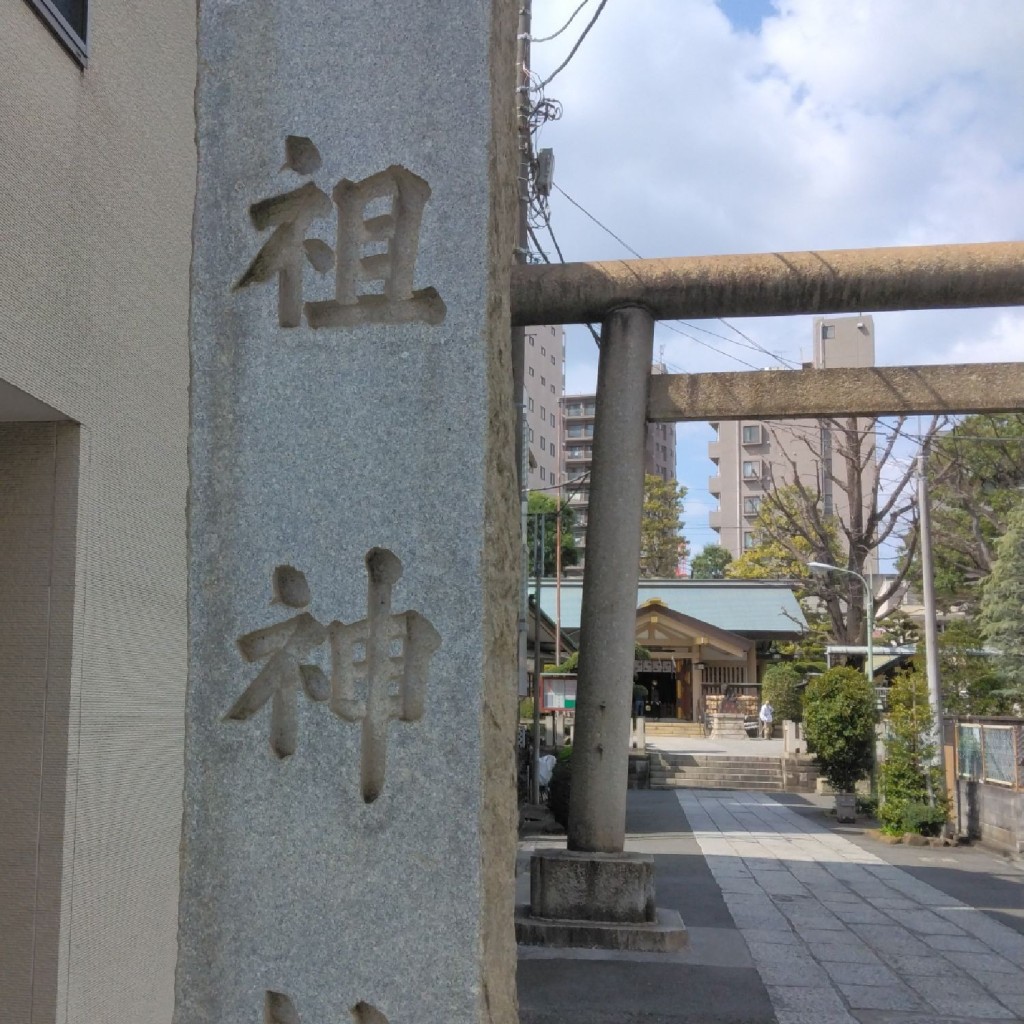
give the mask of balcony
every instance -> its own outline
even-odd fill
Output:
[[[722,514],[720,509],[710,510],[708,514],[708,524],[711,529],[720,530],[722,523]]]
[[[707,448],[708,458],[716,465],[718,465],[722,454],[722,448],[723,446],[721,441],[713,441],[708,444]]]
[[[722,488],[720,475],[716,474],[708,478],[708,491],[713,495],[720,495]]]

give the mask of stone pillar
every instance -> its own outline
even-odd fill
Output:
[[[632,307],[613,312],[604,320],[599,363],[587,557],[581,616],[581,634],[567,851],[538,850],[531,859],[531,902],[517,910],[516,929],[520,942],[558,946],[595,946],[631,950],[672,950],[684,947],[688,937],[678,912],[659,909],[654,905],[653,856],[624,851],[632,698],[632,675],[643,497],[646,409],[655,322],[645,310]]]
[[[645,465],[646,407],[653,347],[654,320],[646,310],[635,307],[613,311],[604,321],[599,362],[587,540],[587,562],[583,585],[572,791],[567,844],[573,851],[622,852],[624,840],[635,626]]]
[[[189,607],[190,652],[176,1024],[514,1022],[515,1014],[513,933],[515,650],[518,541],[508,301],[515,191],[513,104],[515,5],[505,0],[453,0],[439,7],[414,0],[263,0],[259,5],[199,0],[198,176],[192,272]]]

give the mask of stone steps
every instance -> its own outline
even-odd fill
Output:
[[[645,733],[649,736],[655,736],[689,738],[703,738],[705,734],[702,725],[696,722],[689,722],[674,720],[645,719]]]
[[[657,789],[689,788],[715,790],[726,790],[770,792],[784,792],[781,782],[734,782],[723,780],[700,780],[684,779],[656,780],[652,778],[650,788]]]
[[[651,753],[649,784],[651,788],[660,789],[679,788],[746,789],[767,791],[812,792],[817,773],[815,766],[804,763],[787,762],[784,772],[782,759],[778,757],[736,757],[727,755],[675,754],[655,751]]]
[[[670,775],[677,778],[738,778],[755,782],[760,780],[767,781],[774,778],[782,779],[782,767],[770,768],[745,768],[741,766],[725,768],[673,768],[669,766],[656,768],[651,765],[650,774],[651,778]]]

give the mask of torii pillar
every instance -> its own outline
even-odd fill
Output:
[[[653,416],[649,383],[655,319],[783,315],[935,308],[993,307],[1024,304],[1024,243],[985,244],[631,261],[516,267],[511,286],[514,325],[602,322],[586,569],[584,574],[572,786],[567,850],[535,853],[531,866],[531,904],[517,915],[519,941],[636,949],[678,949],[686,940],[679,916],[655,909],[652,858],[624,852],[630,704],[643,485],[644,435],[647,419],[758,418],[774,396],[717,394],[720,406],[688,416],[681,394],[701,395],[701,382],[721,376],[758,378],[759,374],[701,375],[663,384]],[[1008,364],[1001,387],[977,386],[975,368],[907,368],[873,378],[889,385],[873,400],[888,413],[1020,408],[1024,403],[1024,364]],[[837,371],[786,375],[806,382],[796,414],[849,415],[860,397],[836,391]]]

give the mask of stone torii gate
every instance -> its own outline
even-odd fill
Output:
[[[686,941],[663,912],[654,912],[650,859],[624,853],[628,726],[643,489],[645,422],[1003,411],[1024,408],[1024,363],[663,375],[650,375],[655,320],[1005,306],[1024,304],[1024,243],[1002,243],[705,257],[516,267],[512,279],[513,325],[602,322],[592,466],[587,568],[584,578],[568,851],[535,854],[531,870],[531,907],[517,918],[520,935],[527,940],[567,944],[575,940],[566,918],[592,921],[587,942],[634,948],[665,948]]]

